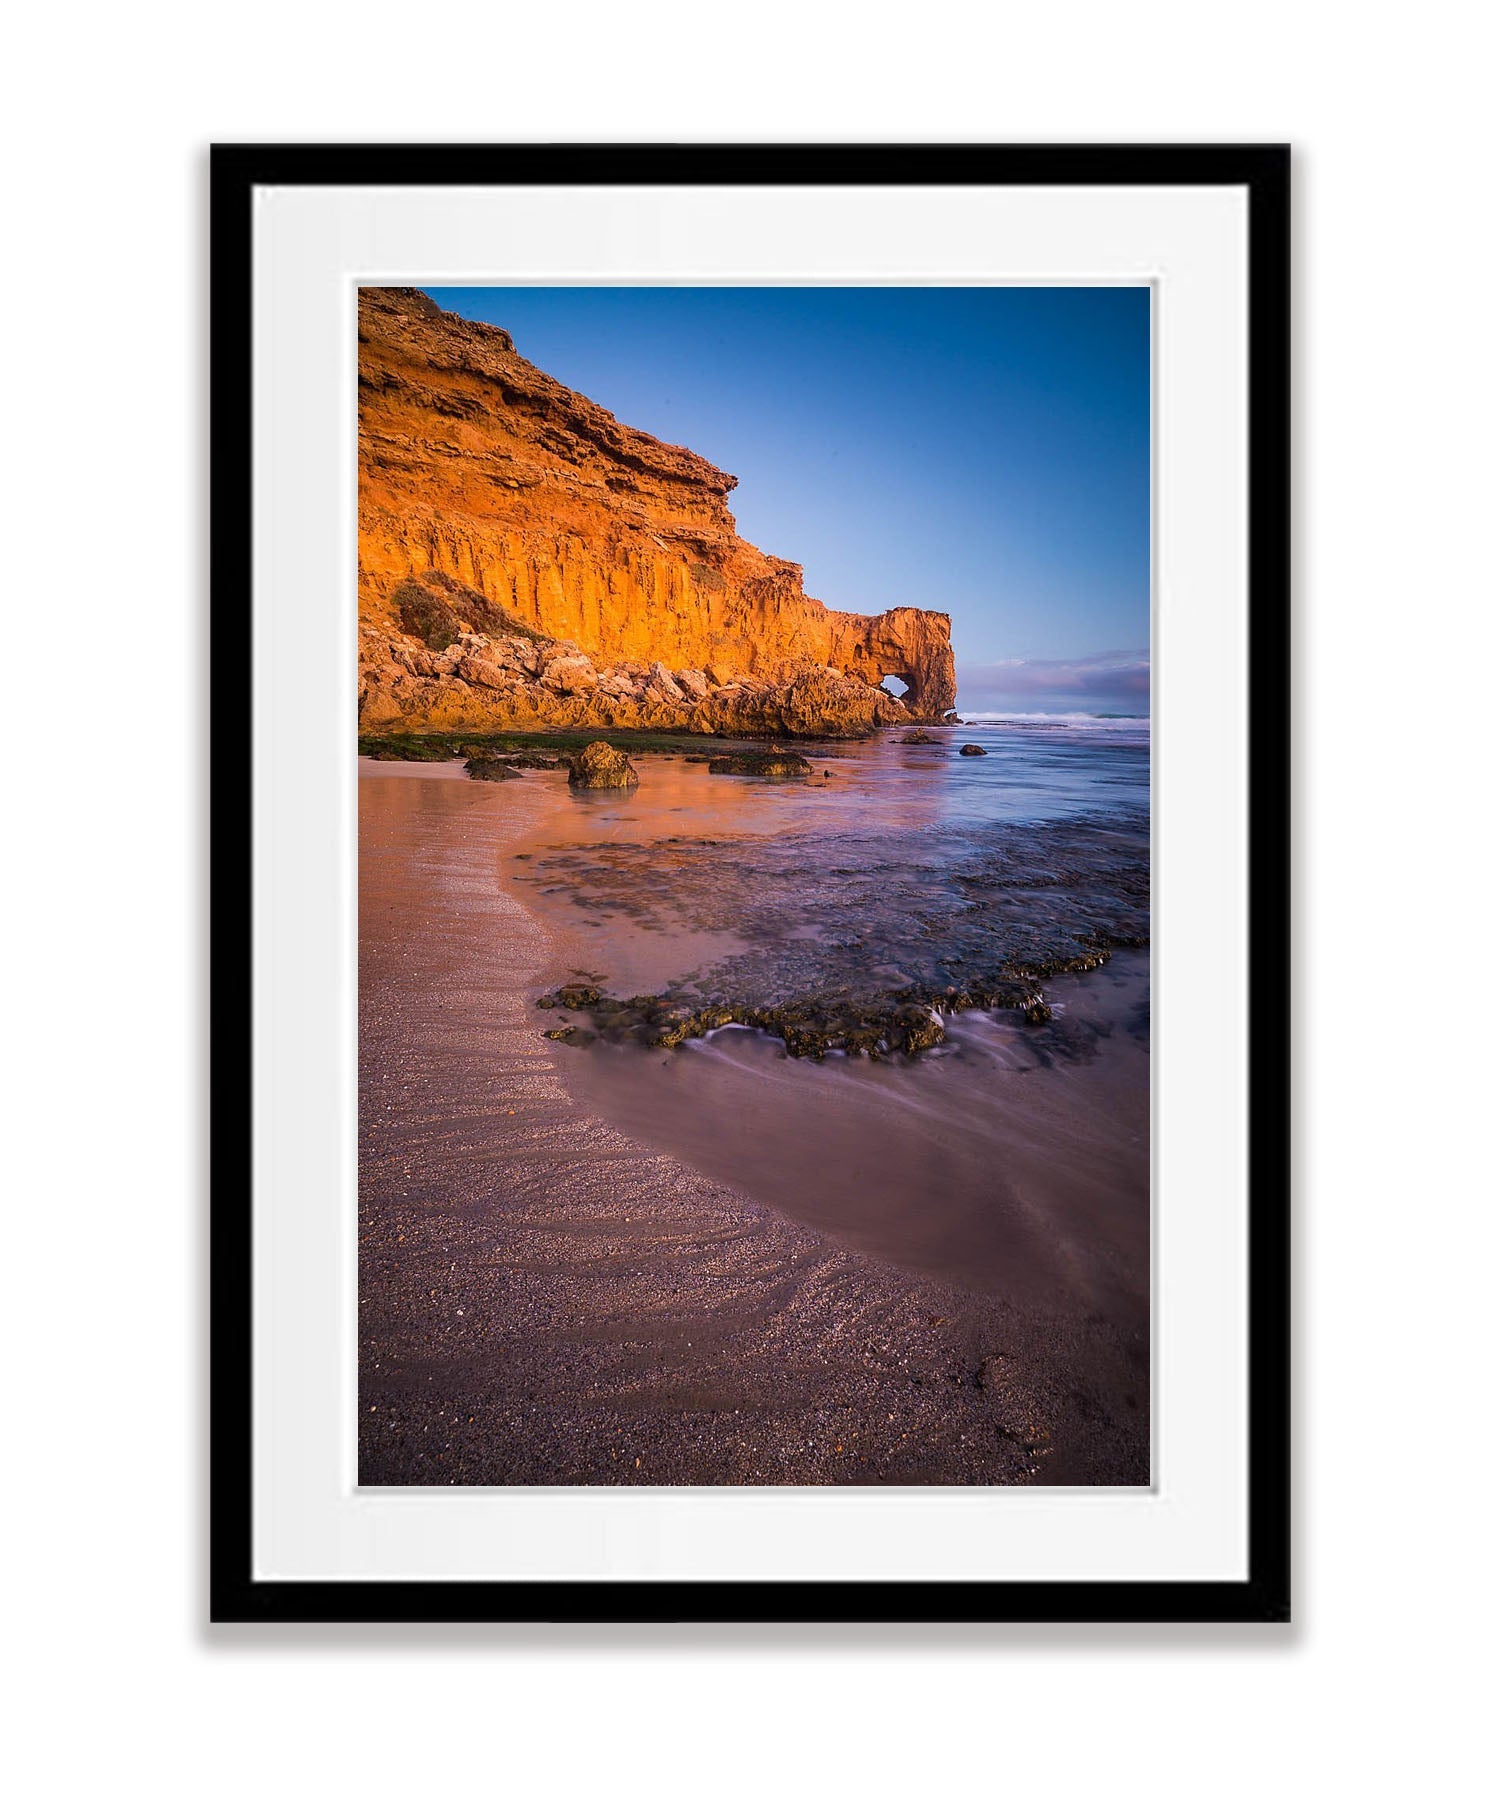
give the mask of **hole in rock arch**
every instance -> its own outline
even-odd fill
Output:
[[[898,699],[905,699],[910,690],[908,681],[902,676],[895,674],[888,674],[882,678],[880,686],[889,694]]]

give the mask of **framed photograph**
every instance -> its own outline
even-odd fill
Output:
[[[1289,154],[1281,145],[1084,147],[216,147],[212,175],[213,966],[212,1615],[216,1621],[1286,1621],[1289,1616],[1288,1067]]]

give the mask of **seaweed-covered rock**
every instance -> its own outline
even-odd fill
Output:
[[[572,758],[569,774],[569,784],[574,787],[593,789],[629,788],[639,784],[639,775],[627,755],[601,739],[597,740],[589,744]]]
[[[778,1039],[789,1057],[818,1061],[835,1052],[851,1057],[918,1056],[946,1042],[945,1017],[971,1010],[1010,1010],[1031,1026],[1044,1026],[1055,1018],[1040,984],[1050,975],[1082,973],[1109,960],[1108,948],[1089,948],[1077,955],[1048,957],[1029,964],[1009,963],[939,988],[920,983],[882,993],[845,989],[830,989],[760,1004],[740,998],[707,999],[695,988],[673,987],[662,993],[615,997],[596,984],[603,977],[580,978],[537,998],[537,1007],[586,1014],[593,1029],[563,1025],[542,1034],[556,1041],[583,1046],[598,1037],[611,1044],[673,1049],[727,1025],[741,1025]]]
[[[519,770],[556,770],[559,766],[559,758],[532,751],[505,752],[502,758],[511,768]]]
[[[767,750],[727,754],[710,758],[708,766],[710,774],[752,776],[776,778],[798,778],[812,775],[812,765],[798,753],[787,750]]]
[[[485,756],[483,757],[471,757],[465,764],[465,768],[471,779],[494,782],[520,779],[517,771],[499,758]]]
[[[586,982],[575,982],[564,985],[553,992],[539,997],[537,1005],[543,1009],[560,1008],[567,1010],[585,1010],[599,1005],[602,997],[600,989],[594,984]]]
[[[985,756],[989,753],[984,747],[973,743],[961,745],[959,754],[963,756]]]
[[[400,736],[382,737],[361,735],[358,745],[359,754],[372,760],[385,761],[441,762],[451,760],[453,752],[444,742],[415,736]]]
[[[887,1040],[894,1049],[913,1055],[942,1043],[946,1034],[940,1019],[924,1004],[900,1006],[887,1025]]]

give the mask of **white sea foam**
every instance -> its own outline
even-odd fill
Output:
[[[1080,712],[967,711],[961,714],[962,723],[974,725],[1020,725],[1049,726],[1079,730],[1098,729],[1149,734],[1150,718],[1122,715],[1104,715]]]

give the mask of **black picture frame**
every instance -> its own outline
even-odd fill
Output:
[[[1025,1622],[1280,1622],[1291,1618],[1290,1469],[1290,722],[1290,149],[1283,145],[761,146],[588,145],[584,146],[217,145],[211,152],[211,618],[234,623],[213,633],[211,756],[212,989],[210,1340],[210,1615],[213,1622]],[[251,846],[251,770],[242,739],[252,693],[244,623],[251,619],[252,195],[261,186],[649,184],[801,185],[1229,186],[1247,193],[1249,238],[1249,805],[1250,1031],[1248,1576],[1242,1581],[686,1582],[258,1581],[252,1569]]]

